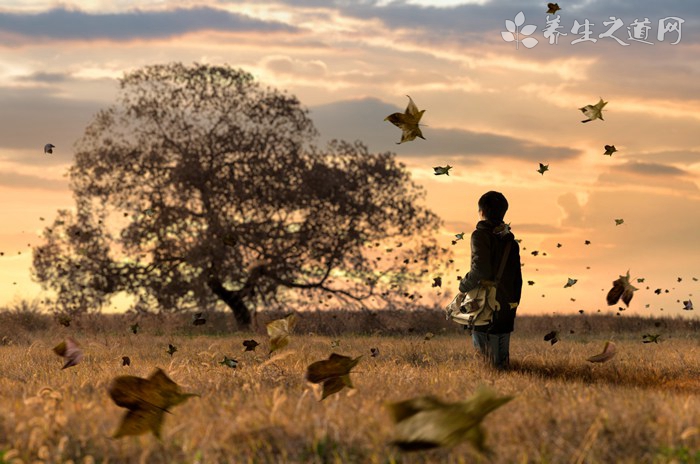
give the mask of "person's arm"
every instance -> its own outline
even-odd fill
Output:
[[[465,293],[478,286],[480,281],[489,279],[492,275],[490,256],[490,242],[488,236],[483,231],[475,230],[471,236],[471,266],[470,270],[460,282],[459,287],[459,291]]]

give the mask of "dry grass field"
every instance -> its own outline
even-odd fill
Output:
[[[191,317],[141,319],[139,334],[132,334],[126,316],[86,316],[64,328],[48,317],[35,314],[0,314],[0,463],[119,462],[168,463],[432,463],[436,462],[569,463],[633,463],[700,462],[700,338],[696,322],[605,317],[573,318],[519,318],[511,343],[512,371],[494,372],[476,356],[464,332],[434,319],[434,338],[424,339],[430,323],[417,324],[408,316],[390,328],[389,317],[367,334],[343,332],[342,314],[321,323],[310,314],[302,315],[288,346],[268,357],[268,340],[262,328],[256,333],[227,333],[229,314],[213,315],[204,327],[191,327]],[[449,449],[404,453],[390,444],[395,429],[384,403],[430,393],[450,402],[469,398],[481,383],[515,399],[488,415],[483,423],[493,455],[480,455],[468,442]],[[151,435],[111,439],[125,410],[115,405],[106,392],[111,380],[118,375],[148,376],[158,366],[186,391],[200,394],[166,413],[161,442]],[[321,401],[319,390],[303,379],[308,364],[326,358],[333,352],[354,357],[364,355],[351,375],[356,389],[346,389]],[[51,349],[68,335],[81,342],[85,357],[79,365],[61,371],[62,361]],[[599,352],[607,338],[616,341],[618,355],[606,364],[590,364],[585,358]],[[558,327],[563,339],[553,346],[543,341],[541,336]],[[660,343],[642,344],[641,335],[655,330],[662,335]],[[253,352],[243,352],[242,341],[253,337],[262,344]],[[218,364],[225,355],[240,361],[235,369]],[[166,352],[169,342],[178,348],[172,357]],[[131,357],[132,366],[122,367],[124,355]],[[378,357],[370,357],[370,347],[379,349]],[[347,325],[361,324],[348,315]]]

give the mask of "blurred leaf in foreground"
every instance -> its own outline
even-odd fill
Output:
[[[494,391],[482,386],[477,391],[471,398],[463,402],[445,403],[432,396],[424,396],[386,405],[396,425],[396,438],[392,443],[404,451],[412,451],[428,449],[444,446],[452,446],[462,441],[467,440],[481,452],[489,451],[485,444],[485,432],[481,426],[483,419],[491,412],[513,399],[512,396],[499,397]]]
[[[290,314],[284,318],[269,322],[266,326],[268,334],[270,338],[270,349],[269,354],[288,345],[289,341],[289,336],[296,321],[296,317],[295,314]]]
[[[130,435],[139,435],[150,431],[160,440],[160,431],[164,418],[164,413],[169,411],[168,409],[185,401],[190,397],[200,395],[189,393],[182,393],[179,386],[166,375],[164,371],[159,368],[147,379],[134,376],[118,376],[112,382],[109,388],[109,395],[116,404],[129,410],[123,417],[118,429],[112,437],[117,438]]]
[[[354,388],[349,376],[351,369],[355,367],[362,356],[356,358],[352,358],[334,353],[332,353],[328,359],[315,362],[309,365],[307,369],[306,377],[308,381],[317,384],[323,382],[323,387],[322,400],[332,394],[340,391],[345,387]]]
[[[58,355],[66,359],[66,362],[62,369],[77,365],[83,359],[83,354],[79,344],[72,338],[68,337],[67,339],[53,348],[53,351]]]
[[[597,355],[592,356],[587,359],[590,362],[607,362],[615,356],[616,352],[616,348],[615,344],[611,341],[607,341],[604,347],[603,352]]]

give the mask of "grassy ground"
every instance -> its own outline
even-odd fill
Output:
[[[663,332],[660,344],[642,344],[643,328],[624,332],[567,330],[562,341],[552,346],[541,338],[553,326],[540,320],[541,328],[529,321],[511,337],[512,371],[494,372],[477,357],[463,332],[447,330],[428,340],[416,330],[399,335],[318,335],[298,326],[288,346],[269,358],[267,337],[259,333],[197,334],[195,330],[162,330],[165,325],[143,323],[142,332],[133,335],[125,324],[119,331],[58,326],[54,324],[15,336],[5,334],[0,347],[0,457],[0,462],[124,462],[169,463],[267,462],[360,463],[497,462],[605,463],[700,462],[700,338],[695,330]],[[486,418],[487,443],[496,453],[490,457],[481,456],[468,444],[430,452],[402,453],[390,445],[395,429],[383,403],[430,393],[450,402],[468,398],[483,383],[503,394],[517,397]],[[111,439],[125,410],[116,406],[106,393],[112,378],[126,374],[146,377],[158,366],[186,391],[202,395],[175,407],[166,417],[160,442],[151,435]],[[355,386],[319,402],[320,392],[304,380],[306,366],[333,353],[363,357],[351,375]],[[86,356],[79,365],[61,371],[62,360],[50,350],[68,334],[80,341]],[[615,339],[619,353],[610,363],[596,365],[586,362],[586,357],[598,353],[609,338]],[[242,341],[251,337],[262,343],[255,352],[242,353]],[[226,355],[240,361],[236,370],[217,364]],[[130,356],[133,365],[122,368],[121,357]],[[166,351],[170,342],[179,350],[171,357]],[[370,348],[379,348],[379,357],[370,357]]]

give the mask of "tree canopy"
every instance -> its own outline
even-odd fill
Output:
[[[408,286],[426,272],[414,269],[413,263],[427,263],[439,250],[433,235],[442,221],[420,203],[425,194],[391,152],[371,154],[361,142],[334,141],[321,149],[312,143],[318,134],[307,111],[294,96],[260,85],[250,73],[225,66],[172,64],[148,66],[123,75],[117,103],[97,113],[75,146],[75,160],[68,173],[76,204],[74,212],[62,209],[43,235],[47,242],[34,250],[32,276],[46,288],[56,291],[58,308],[71,312],[100,308],[118,291],[137,296],[136,305],[170,311],[211,305],[221,300],[232,309],[239,327],[249,326],[254,308],[274,302],[291,289],[309,299],[315,293],[325,293],[365,308],[370,300],[390,302],[404,297]],[[404,254],[381,260],[377,244],[405,240]]]

